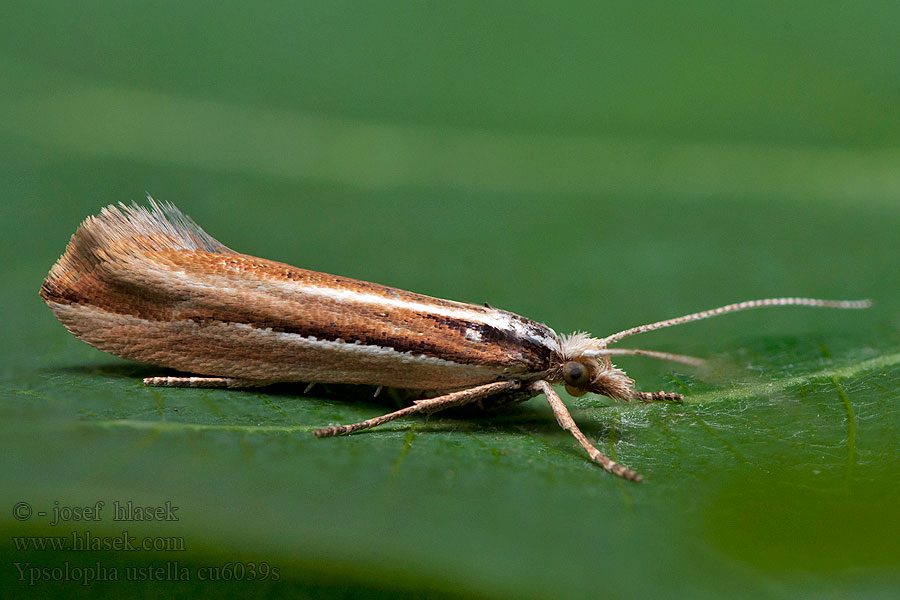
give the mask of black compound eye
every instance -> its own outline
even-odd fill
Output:
[[[589,383],[591,378],[589,368],[582,363],[575,361],[567,361],[563,367],[563,378],[568,385],[576,387],[584,387]]]

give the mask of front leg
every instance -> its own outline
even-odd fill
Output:
[[[587,453],[591,459],[601,465],[607,471],[622,478],[639,483],[643,480],[642,476],[635,471],[611,459],[597,449],[580,430],[565,405],[550,384],[543,379],[535,383],[536,388],[543,392],[560,426],[571,433]]]
[[[645,392],[633,391],[633,398],[645,403],[658,402],[679,402],[683,401],[683,395],[678,393],[671,393],[662,391],[650,393],[651,392]]]

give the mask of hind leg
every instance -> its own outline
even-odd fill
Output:
[[[143,380],[144,385],[159,387],[180,387],[203,388],[240,388],[259,387],[269,385],[272,382],[236,378],[220,377],[186,376],[167,376],[163,377],[150,377]]]

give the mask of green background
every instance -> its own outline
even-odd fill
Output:
[[[689,598],[897,598],[900,588],[900,301],[896,290],[900,271],[900,6],[889,3],[646,3],[636,8],[602,4],[462,3],[31,2],[4,6],[0,27],[0,247],[2,253],[0,389],[0,583],[8,595],[126,593],[150,596],[347,596]],[[539,398],[494,415],[469,413],[402,421],[346,439],[315,440],[314,427],[366,418],[394,408],[390,396],[372,400],[369,388],[281,387],[249,391],[145,389],[139,380],[161,370],[104,355],[70,336],[38,299],[39,284],[81,220],[111,202],[141,200],[145,191],[179,206],[225,244],[247,253],[423,293],[506,308],[566,332],[583,329],[599,334],[743,299],[787,295],[874,299],[876,308],[862,313],[783,308],[742,314],[640,336],[624,344],[714,358],[703,372],[636,358],[619,360],[642,389],[684,392],[683,406],[614,405],[602,397],[567,398],[576,419],[600,448],[647,476],[640,486],[617,480],[590,463]],[[92,534],[182,537],[186,552],[70,552],[17,550],[14,536]],[[125,575],[169,560],[188,570],[191,581],[94,582],[20,582],[17,567],[103,566]],[[199,570],[230,562],[265,562],[279,570],[279,581],[198,583]],[[35,511],[92,504],[107,502],[101,521],[52,524],[47,516],[16,521],[12,505],[27,501]],[[180,521],[142,524],[112,521],[113,501],[177,506]]]

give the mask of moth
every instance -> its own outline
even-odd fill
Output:
[[[679,393],[638,391],[624,371],[612,363],[612,357],[637,355],[692,365],[702,364],[701,359],[665,352],[610,346],[632,335],[724,314],[759,307],[795,305],[848,309],[868,308],[870,301],[834,301],[804,298],[777,298],[742,302],[631,328],[598,339],[582,332],[562,336],[548,326],[486,304],[482,306],[431,297],[363,281],[316,272],[235,252],[217,241],[170,203],[159,203],[148,197],[150,207],[111,205],[82,223],[41,286],[40,295],[61,323],[78,338],[107,353],[193,375],[146,378],[145,385],[241,388],[288,382],[364,384],[418,390],[427,396],[399,410],[354,424],[324,427],[313,432],[318,437],[343,435],[418,413],[429,413],[476,402],[490,405],[522,401],[543,393],[562,428],[570,432],[593,460],[615,475],[638,482],[642,476],[601,453],[580,430],[552,385],[562,383],[571,395],[602,394],[618,401],[673,402],[683,399]]]

